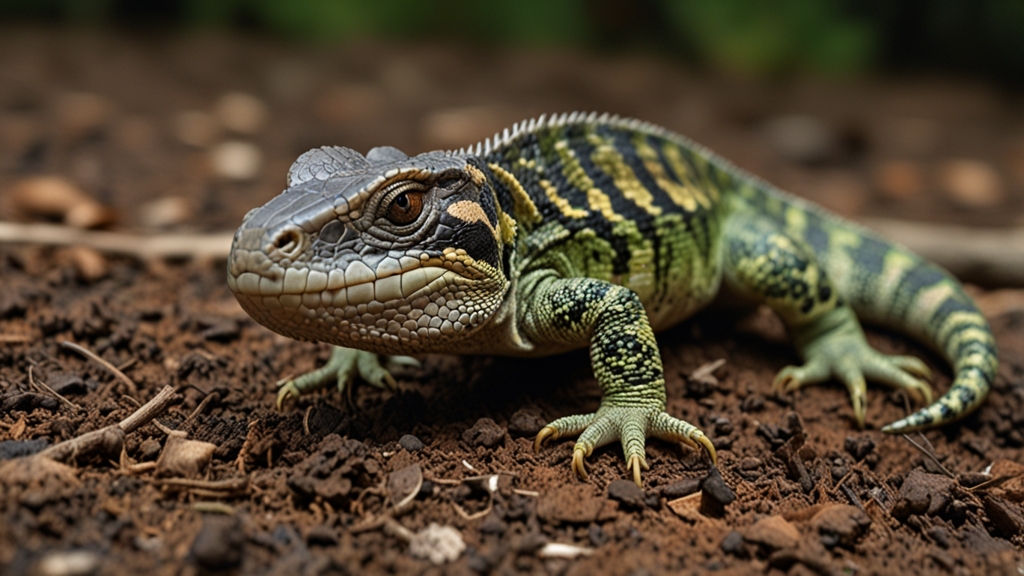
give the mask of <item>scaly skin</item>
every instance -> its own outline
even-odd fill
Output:
[[[287,191],[247,216],[234,240],[227,278],[241,305],[260,323],[283,335],[381,354],[435,352],[532,356],[588,347],[604,400],[596,413],[559,418],[543,429],[534,443],[578,433],[572,461],[574,472],[585,478],[584,458],[601,445],[620,440],[635,482],[647,467],[643,445],[649,435],[707,450],[714,462],[715,448],[699,429],[667,414],[662,365],[654,335],[708,305],[723,286],[771,307],[783,320],[805,364],[782,369],[772,386],[786,391],[836,378],[848,386],[857,423],[865,423],[866,378],[907,391],[929,405],[883,430],[896,433],[945,424],[973,411],[988,393],[997,365],[993,339],[984,319],[959,284],[940,269],[858,227],[752,177],[685,138],[646,123],[604,116],[572,114],[530,121],[467,150],[410,157],[392,148],[374,148],[366,156],[342,147],[314,149],[300,157],[289,172]],[[898,328],[935,347],[953,366],[955,378],[949,391],[932,404],[927,367],[917,358],[881,355],[866,343],[858,318]],[[284,384],[279,402],[335,382],[343,386],[358,372],[379,386],[390,378],[372,356],[336,350],[328,367]]]

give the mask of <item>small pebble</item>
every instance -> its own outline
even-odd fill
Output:
[[[860,538],[864,535],[871,524],[871,520],[864,511],[855,506],[843,504],[829,505],[817,512],[811,520],[811,525],[818,533],[824,546],[830,548],[837,546],[852,548]]]
[[[222,125],[230,130],[243,135],[253,135],[259,133],[264,126],[269,115],[267,107],[260,99],[252,95],[238,92],[239,93],[228,93],[221,97],[216,106],[216,114]]]
[[[733,432],[733,426],[730,420],[724,417],[719,417],[715,422],[715,428],[714,428],[716,436],[727,436]]]
[[[191,554],[197,563],[206,568],[213,569],[224,569],[236,566],[241,563],[245,537],[237,518],[232,516],[217,516],[209,515],[204,517],[203,524],[196,536],[191,547]]]
[[[450,526],[442,526],[431,522],[427,527],[415,534],[409,544],[409,552],[415,557],[429,559],[433,564],[438,565],[453,561],[461,555],[466,546],[459,531]]]
[[[740,557],[739,556],[745,555],[744,540],[742,534],[737,531],[733,530],[724,538],[720,546],[724,553]]]
[[[68,550],[64,551],[49,552],[41,559],[31,573],[40,576],[87,576],[97,573],[102,563],[102,557],[95,552],[86,550]]]
[[[849,436],[844,439],[844,450],[859,461],[863,459],[869,454],[873,452],[876,446],[875,441],[871,438],[862,434],[861,436]]]
[[[231,180],[242,181],[251,180],[257,176],[262,166],[262,153],[258,147],[251,143],[239,141],[229,141],[218,145],[210,151],[210,159],[214,172],[219,176]]]
[[[754,470],[759,468],[762,466],[762,462],[760,459],[753,457],[747,457],[742,459],[739,465],[740,469],[745,470]]]
[[[409,434],[405,434],[400,438],[398,442],[401,447],[410,452],[415,452],[424,448],[424,443],[416,436]]]
[[[775,515],[762,518],[744,530],[743,536],[745,540],[761,545],[772,550],[796,547],[802,538],[796,527],[781,516]]]
[[[698,477],[686,478],[664,487],[661,490],[661,495],[670,500],[684,497],[699,491],[703,479]]]
[[[642,509],[645,505],[645,495],[643,490],[630,480],[618,479],[610,483],[608,487],[608,497],[621,503],[623,507],[635,509]]]
[[[88,387],[83,379],[78,374],[67,372],[54,372],[47,377],[46,382],[50,388],[59,394],[67,396],[83,394],[88,391]]]
[[[138,220],[142,227],[155,229],[171,227],[182,224],[192,219],[193,212],[187,199],[180,196],[168,196],[145,203],[139,209]]]
[[[758,394],[752,394],[743,400],[740,407],[742,411],[746,413],[755,412],[759,412],[763,410],[765,406],[765,401],[763,397]]]
[[[478,530],[483,533],[488,534],[500,535],[505,533],[508,527],[506,523],[492,510],[480,523],[478,526]]]
[[[700,510],[704,515],[721,516],[724,512],[724,507],[732,502],[736,499],[736,495],[733,491],[724,481],[717,467],[714,467],[701,483],[702,493]]]
[[[0,461],[32,455],[42,450],[48,446],[48,442],[46,438],[37,438],[29,440],[8,440],[0,441]]]
[[[938,525],[933,525],[927,532],[928,536],[939,546],[943,548],[949,548],[951,536],[949,532],[945,527]]]
[[[591,524],[588,528],[588,538],[591,544],[595,547],[599,547],[605,544],[609,541],[609,537],[599,524]]]
[[[481,446],[492,448],[503,443],[505,434],[505,430],[489,418],[481,418],[471,428],[466,430],[463,434],[463,440],[468,444],[472,446]]]
[[[514,413],[509,420],[508,430],[510,435],[519,437],[526,436],[535,436],[548,423],[535,410],[527,408],[522,408]]]
[[[967,207],[978,208],[993,207],[1002,203],[1006,195],[1002,181],[997,171],[990,165],[982,161],[966,159],[946,161],[940,168],[939,173],[940,183],[951,199],[960,204]]]
[[[955,481],[945,476],[925,472],[916,467],[907,475],[902,484],[896,500],[891,510],[891,515],[898,520],[905,521],[911,516],[922,514],[934,515],[943,511],[949,504],[952,499],[951,489]]]

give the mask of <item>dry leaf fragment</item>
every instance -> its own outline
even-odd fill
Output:
[[[203,476],[212,458],[217,446],[211,443],[187,439],[184,433],[178,432],[169,436],[157,461],[156,476],[169,477],[199,478]]]

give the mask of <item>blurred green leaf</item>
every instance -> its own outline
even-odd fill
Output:
[[[777,0],[770,2],[754,0],[664,0],[666,9],[672,18],[675,29],[687,39],[702,57],[715,66],[742,73],[773,74],[806,68],[816,72],[839,73],[861,70],[871,62],[874,43],[871,27],[840,12],[835,3],[821,0]]]

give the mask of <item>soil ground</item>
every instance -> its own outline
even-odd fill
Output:
[[[995,331],[1003,363],[987,404],[960,423],[906,438],[881,434],[879,428],[907,413],[905,397],[871,386],[866,429],[855,429],[847,392],[835,382],[779,397],[769,386],[779,368],[798,361],[777,319],[764,309],[740,313],[710,310],[660,335],[671,413],[699,425],[719,448],[718,472],[692,450],[651,440],[643,491],[632,488],[618,445],[599,450],[588,460],[590,479],[581,482],[570,471],[572,442],[559,441],[534,454],[531,438],[545,421],[598,407],[600,396],[585,352],[537,360],[425,356],[420,367],[401,369],[394,393],[358,385],[350,401],[331,390],[273,409],[276,381],[323,364],[328,347],[278,337],[249,320],[226,287],[222,261],[169,262],[106,258],[94,275],[73,250],[0,245],[0,572],[8,574],[199,574],[222,569],[247,574],[473,573],[1004,574],[1024,572],[1022,488],[1024,389],[1024,292],[972,288]],[[1024,203],[1024,108],[1019,97],[976,83],[943,79],[868,78],[855,81],[755,81],[715,78],[648,55],[589,55],[563,51],[521,52],[438,45],[357,44],[333,49],[281,45],[264,39],[210,35],[151,37],[81,31],[11,28],[0,30],[0,197],[34,174],[58,174],[115,211],[117,229],[135,232],[232,230],[246,211],[279,193],[289,162],[312,145],[342,144],[361,150],[388,143],[410,152],[469,144],[519,119],[553,111],[596,108],[641,117],[686,133],[760,175],[850,217],[873,215],[982,225],[1020,225]],[[61,466],[29,454],[119,422],[169,384],[180,397],[155,420],[103,449],[83,451]],[[949,386],[949,372],[938,358],[901,336],[871,330],[869,340],[883,352],[920,355],[934,368],[937,391]],[[231,179],[212,158],[225,141],[246,143],[260,152],[252,175]],[[266,120],[231,124],[223,95],[239,91],[256,96]],[[430,524],[453,528],[467,547],[451,562],[435,564],[422,556],[444,552]],[[97,364],[61,345],[73,341],[123,369],[137,392]],[[190,139],[180,113],[201,111],[210,133]],[[161,221],[147,216],[169,196],[189,214]],[[574,559],[551,543],[585,548]],[[709,376],[699,369],[721,358],[726,362]],[[25,218],[7,203],[3,219]]]

